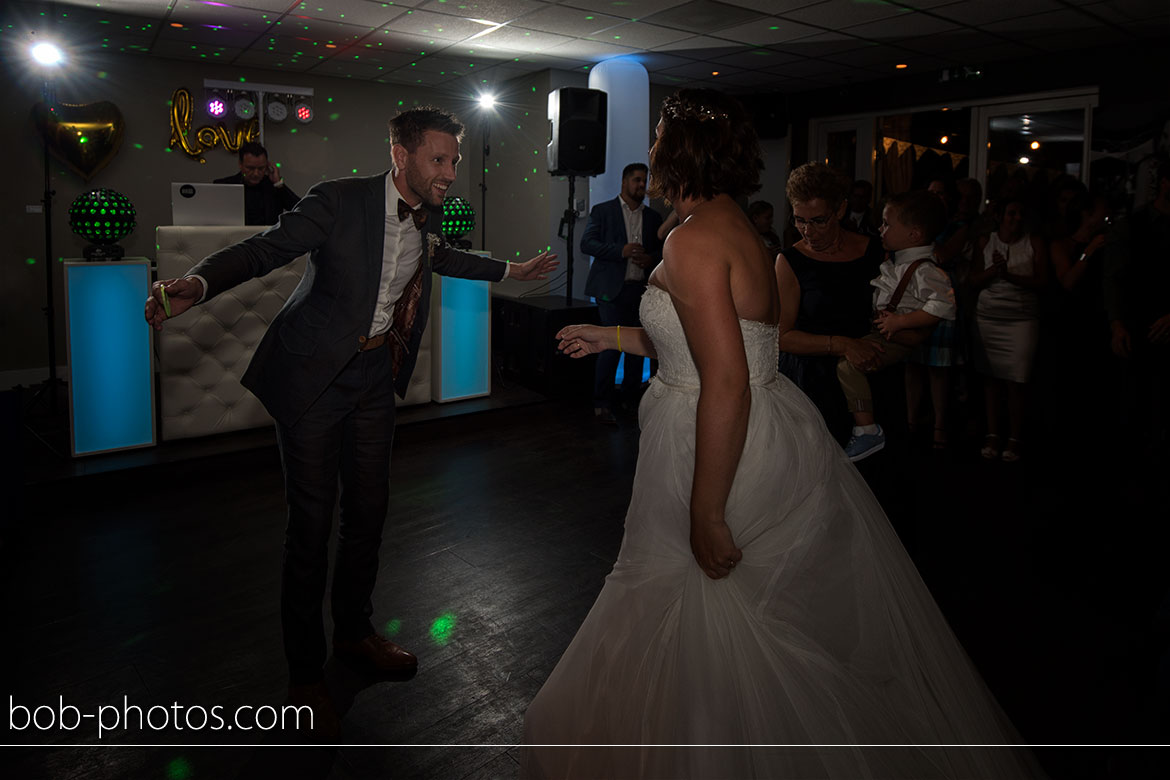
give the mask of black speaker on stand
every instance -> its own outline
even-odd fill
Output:
[[[558,229],[558,236],[566,241],[566,306],[572,306],[572,295],[575,213],[575,176],[595,176],[605,172],[607,121],[607,94],[600,90],[570,87],[565,87],[550,92],[548,113],[550,124],[550,141],[548,145],[549,173],[556,176],[567,175],[569,186],[568,204]]]

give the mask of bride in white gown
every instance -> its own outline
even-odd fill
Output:
[[[578,357],[617,347],[657,358],[661,366],[638,410],[641,433],[638,464],[619,557],[590,613],[526,714],[523,776],[531,778],[994,778],[1042,776],[1024,748],[962,746],[1017,744],[1017,736],[954,637],[871,492],[828,433],[814,405],[777,370],[778,297],[771,258],[734,198],[755,191],[761,166],[758,144],[739,103],[714,91],[683,90],[665,101],[650,162],[652,190],[670,198],[683,221],[671,234],[640,307],[644,329],[571,326],[559,333],[561,350]]]

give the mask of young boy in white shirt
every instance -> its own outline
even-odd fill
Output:
[[[940,199],[928,191],[914,191],[890,197],[883,211],[880,232],[883,246],[891,255],[880,267],[880,275],[873,280],[875,317],[873,328],[862,340],[876,343],[879,349],[871,359],[857,366],[844,357],[837,363],[837,374],[854,420],[852,435],[845,449],[851,461],[858,461],[881,450],[885,443],[885,433],[874,419],[872,395],[866,375],[902,361],[924,340],[939,320],[955,320],[956,313],[954,293],[947,275],[932,262],[933,240],[945,227],[946,211]]]

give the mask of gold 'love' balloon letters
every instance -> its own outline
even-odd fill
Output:
[[[256,140],[260,137],[258,120],[254,118],[238,124],[234,132],[230,132],[221,121],[214,126],[204,126],[196,129],[192,135],[191,127],[192,123],[193,101],[190,91],[185,88],[179,88],[172,94],[170,117],[170,144],[172,148],[178,147],[190,157],[202,164],[207,162],[201,153],[222,143],[225,149],[232,152],[237,152],[243,143]]]

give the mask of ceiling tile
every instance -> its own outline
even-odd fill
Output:
[[[684,64],[691,60],[675,55],[658,52],[642,52],[630,56],[642,64],[649,71],[660,70]]]
[[[187,25],[177,28],[166,25],[159,34],[159,37],[171,40],[203,41],[212,42],[222,45],[246,48],[256,41],[264,39],[264,29],[251,30],[223,28],[201,25]]]
[[[693,0],[640,19],[644,22],[697,33],[712,33],[750,23],[765,16],[759,12],[710,0]]]
[[[772,47],[780,50],[803,56],[820,56],[867,47],[872,42],[841,32],[826,32],[816,35],[789,42]]]
[[[233,60],[233,65],[261,67],[270,70],[296,72],[303,72],[317,65],[321,61],[313,57],[298,57],[286,55],[278,55],[274,58],[273,54],[269,52],[262,52],[248,51],[242,53]]]
[[[357,40],[368,34],[368,28],[336,22],[323,20],[286,16],[269,28],[268,33],[285,36],[294,36],[338,44]]]
[[[905,15],[866,23],[845,28],[851,34],[874,40],[887,40],[919,35],[933,34],[956,29],[956,24],[919,13]]]
[[[207,45],[202,45],[181,41],[171,41],[158,40],[151,49],[151,55],[175,59],[210,61],[227,63],[232,61],[235,57],[241,53],[241,49]]]
[[[731,4],[770,14],[782,14],[799,9],[828,3],[835,0],[725,0]]]
[[[866,67],[871,65],[892,62],[896,59],[906,56],[906,52],[876,43],[870,46],[850,51],[827,55],[824,59],[842,64],[859,67]]]
[[[364,0],[305,0],[291,9],[287,15],[294,18],[305,17],[348,24],[357,26],[380,27],[409,10],[398,3],[365,2]],[[246,3],[252,0],[241,0]]]
[[[802,57],[771,49],[757,47],[735,52],[721,57],[709,59],[709,61],[724,65],[730,65],[741,68],[750,69],[759,69],[780,67],[788,63],[802,61]]]
[[[1101,29],[1101,25],[1087,16],[1072,9],[1063,10],[1008,19],[983,25],[983,29],[1001,35],[1030,40],[1037,36],[1063,30],[1090,30]]]
[[[345,78],[371,79],[384,74],[389,68],[371,63],[365,63],[331,60],[326,60],[312,68],[312,73],[317,74]]]
[[[680,4],[680,0],[622,0],[618,2],[611,0],[562,0],[561,4],[591,11],[621,16],[626,19],[637,19],[645,21],[648,17],[663,10]]]
[[[383,28],[372,33],[361,42],[379,44],[401,51],[408,51],[418,54],[431,52],[448,47],[452,42],[428,36],[416,35],[389,28]]]
[[[754,21],[734,27],[723,29],[711,34],[719,38],[756,45],[773,45],[821,34],[823,31],[818,28],[775,17],[763,17]]]
[[[844,28],[867,22],[894,17],[900,17],[915,12],[891,2],[871,2],[867,3],[839,2],[828,2],[782,13],[784,18],[833,30]]]
[[[515,25],[520,27],[571,36],[587,36],[627,22],[626,18],[584,9],[566,6],[546,6],[524,16],[516,21]]]
[[[511,22],[541,8],[545,4],[531,0],[427,0],[417,6],[423,10],[466,18],[487,20],[497,23]]]
[[[934,14],[966,25],[979,26],[1006,19],[1059,9],[1061,5],[1055,0],[981,0],[977,2],[962,2],[931,10]]]
[[[383,29],[391,29],[411,34],[453,41],[460,41],[491,28],[480,23],[457,17],[423,11],[410,11],[398,17]]]
[[[763,89],[772,87],[776,83],[782,80],[773,74],[762,71],[740,71],[726,74],[721,72],[719,76],[712,78],[713,83],[723,88],[732,87],[750,87]]]
[[[697,36],[661,46],[655,47],[654,51],[672,53],[692,59],[705,59],[722,56],[747,49],[746,45],[733,43],[728,41],[706,36]]]
[[[492,49],[503,53],[514,52],[541,52],[566,43],[573,39],[566,36],[509,26],[505,26],[469,41],[460,44],[461,48]]]
[[[580,37],[607,42],[639,49],[650,49],[691,37],[690,33],[640,22],[628,22],[607,29],[602,32]]]
[[[1164,0],[1108,0],[1106,1],[1084,6],[1084,11],[1105,16],[1108,11],[1112,11],[1119,17],[1136,21],[1165,16],[1170,9]]]
[[[766,69],[770,74],[783,76],[789,78],[796,78],[817,77],[823,74],[853,70],[853,68],[843,64],[824,60],[807,59],[784,64]]]
[[[741,69],[726,65],[715,65],[709,62],[690,62],[685,65],[677,65],[672,68],[667,68],[661,72],[669,76],[677,76],[685,78],[705,79],[710,78],[717,71],[723,77],[731,73],[739,73]]]
[[[1124,43],[1132,39],[1123,32],[1107,27],[1097,27],[1092,29],[1065,30],[1043,35],[1037,35],[1029,38],[1028,43],[1043,50],[1055,52],[1075,48],[1090,48]]]
[[[898,41],[899,46],[916,52],[935,54],[947,53],[979,46],[991,46],[1001,43],[1004,39],[972,29],[961,29],[959,30],[932,35],[911,37]]]
[[[579,39],[571,39],[565,43],[550,49],[546,53],[550,56],[588,62],[595,62],[614,57],[634,53],[636,49],[625,47],[604,42]]]

